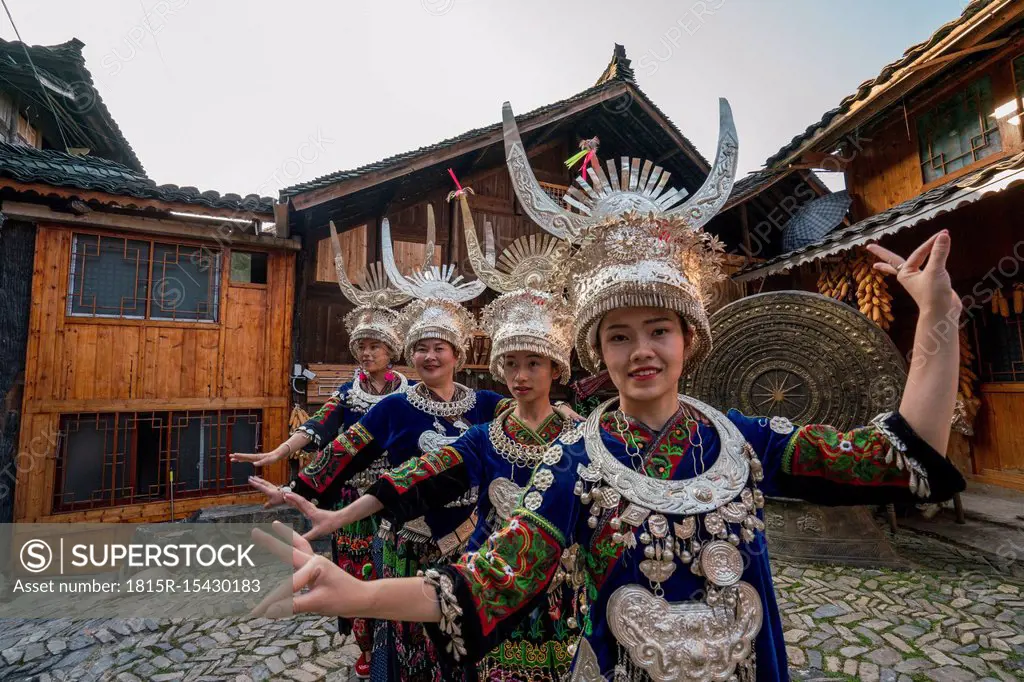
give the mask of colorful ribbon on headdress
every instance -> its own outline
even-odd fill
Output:
[[[580,151],[565,161],[566,168],[572,168],[576,163],[582,159],[581,174],[581,178],[586,179],[586,171],[589,166],[596,163],[596,154],[599,143],[599,137],[594,137],[580,142]]]
[[[466,194],[475,194],[474,190],[470,187],[463,187],[460,183],[453,169],[449,168],[448,171],[457,188],[455,191],[450,192],[447,196],[447,201],[449,202]]]

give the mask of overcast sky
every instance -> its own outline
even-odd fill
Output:
[[[77,37],[85,43],[85,57],[101,95],[153,179],[226,192],[276,194],[279,188],[431,143],[498,120],[504,99],[519,113],[568,97],[592,85],[608,62],[615,42],[625,44],[640,86],[710,159],[717,134],[717,96],[728,96],[733,106],[741,143],[741,173],[759,168],[767,157],[905,50],[960,13],[967,0],[490,0],[119,0],[6,0],[23,39],[30,44],[55,44]],[[15,39],[9,21],[0,16],[0,37]]]

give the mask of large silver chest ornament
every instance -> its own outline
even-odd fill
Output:
[[[585,445],[590,458],[589,466],[579,465],[575,492],[590,509],[589,527],[596,529],[607,510],[615,514],[607,521],[614,532],[612,539],[630,549],[644,545],[640,570],[649,581],[651,589],[634,584],[618,588],[608,600],[607,615],[609,628],[629,659],[621,655],[615,678],[631,678],[630,670],[640,669],[655,682],[744,680],[753,675],[753,643],[762,626],[763,612],[759,595],[751,585],[741,580],[745,562],[738,545],[752,542],[765,525],[757,516],[765,498],[755,485],[764,477],[761,462],[735,425],[725,415],[699,400],[680,395],[678,400],[705,415],[720,438],[720,456],[706,472],[688,480],[658,480],[620,463],[602,442],[600,420],[612,399],[594,410],[584,427]],[[671,603],[664,598],[663,584],[683,565],[706,582],[703,599]],[[584,638],[577,666],[594,656]],[[588,680],[575,674],[573,679]]]

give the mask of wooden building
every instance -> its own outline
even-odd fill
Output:
[[[1014,296],[1024,302],[1024,244],[1021,240],[1020,217],[1024,212],[1024,139],[1022,133],[1024,82],[1024,0],[976,0],[966,6],[961,16],[938,29],[927,41],[913,47],[766,161],[766,173],[791,173],[812,169],[843,170],[852,203],[846,224],[793,250],[780,248],[783,231],[774,234],[763,255],[765,259],[742,270],[733,279],[759,287],[815,289],[822,267],[838,267],[863,244],[875,241],[904,254],[940,229],[950,229],[954,247],[949,263],[955,289],[965,298],[964,332],[976,359],[962,369],[961,399],[977,393],[981,400],[970,437],[956,435],[950,455],[963,472],[981,481],[1024,490],[1024,305],[1013,306]],[[894,284],[892,337],[903,351],[910,352],[916,316],[912,301]]]
[[[304,241],[298,264],[294,341],[296,360],[319,374],[308,386],[309,403],[322,402],[342,380],[350,379],[352,362],[341,319],[352,306],[337,289],[327,226],[331,220],[341,230],[347,270],[353,278],[367,263],[381,259],[380,220],[389,218],[398,264],[407,270],[424,259],[426,207],[431,204],[438,219],[438,244],[433,261],[459,264],[471,279],[456,205],[447,203],[446,196],[454,187],[447,170],[452,167],[462,184],[475,189],[469,201],[479,231],[487,220],[494,226],[498,253],[521,236],[541,232],[520,209],[506,169],[501,122],[352,170],[339,172],[282,190],[280,202],[288,204],[287,230]],[[703,182],[711,166],[676,126],[639,88],[623,47],[616,44],[612,58],[595,84],[572,97],[517,116],[517,123],[537,177],[553,197],[561,199],[578,170],[569,171],[563,162],[577,150],[580,140],[599,136],[601,162],[626,155],[653,160],[671,173],[671,184],[693,193]],[[744,241],[745,229],[763,223],[785,197],[798,196],[794,208],[826,191],[811,173],[789,174],[758,198],[716,218],[708,228],[737,250]],[[470,363],[460,381],[491,386],[487,373],[487,343],[481,339],[471,350]],[[724,285],[718,304],[743,296],[743,286],[732,283]],[[488,292],[469,305],[477,310],[494,297]],[[740,188],[765,181],[761,174],[739,183]],[[750,259],[741,255],[731,259],[735,270]],[[709,98],[704,104],[713,112],[716,102]],[[502,103],[494,102],[496,118]]]
[[[274,220],[273,200],[252,195],[244,197],[156,183],[149,179],[93,87],[77,41],[53,47],[31,47],[0,41],[0,107],[4,116],[0,131],[0,291],[0,325],[5,331],[0,386],[5,408],[0,417],[0,474],[3,486],[0,520],[30,522],[113,521],[166,521],[210,505],[257,500],[246,484],[252,465],[230,465],[227,456],[231,451],[258,451],[264,442],[277,443],[287,436],[294,266],[298,244],[266,229]],[[26,48],[40,74],[36,77],[27,63]]]

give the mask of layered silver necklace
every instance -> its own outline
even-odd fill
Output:
[[[591,504],[588,525],[596,530],[607,510],[613,512],[607,522],[615,532],[612,539],[629,549],[637,547],[637,536],[644,547],[639,569],[650,582],[650,589],[632,583],[619,588],[611,595],[607,608],[608,626],[621,647],[615,680],[651,678],[657,682],[722,680],[736,674],[739,680],[754,679],[753,643],[764,621],[760,598],[753,586],[741,580],[744,564],[738,544],[755,540],[754,532],[765,528],[757,514],[765,500],[755,484],[763,478],[762,464],[735,425],[725,415],[704,403],[680,394],[679,401],[703,414],[720,437],[720,453],[712,467],[688,480],[654,479],[639,471],[621,462],[607,449],[601,437],[601,418],[615,399],[598,406],[587,420],[583,436],[591,464],[577,468],[580,478],[574,490],[584,504]],[[698,601],[667,602],[662,584],[677,571],[677,560],[706,581],[705,596]],[[596,660],[587,642],[582,639],[579,663]],[[729,524],[737,524],[739,532],[731,530]],[[682,517],[671,522],[667,516]]]
[[[418,410],[434,417],[459,417],[473,409],[476,403],[476,393],[460,383],[455,383],[455,397],[450,401],[437,400],[423,382],[413,386],[409,386],[405,390],[409,403]]]

